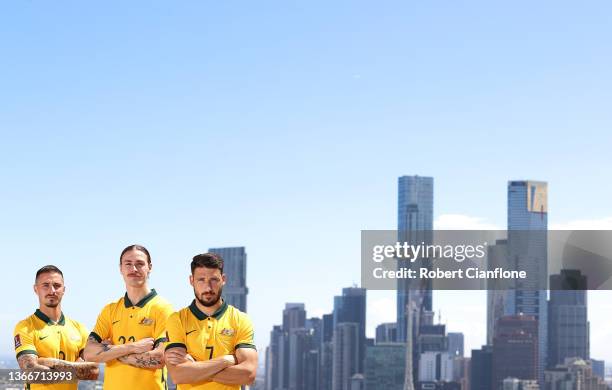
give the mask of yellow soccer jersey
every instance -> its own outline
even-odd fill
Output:
[[[237,348],[255,348],[253,337],[253,326],[248,316],[234,307],[224,302],[220,308],[210,317],[198,309],[194,300],[191,305],[171,315],[167,323],[168,341],[166,350],[175,347],[183,347],[197,361],[207,360],[229,354],[234,354]],[[230,386],[208,381],[194,384],[179,384],[177,389],[182,390],[239,390],[241,386]]]
[[[14,344],[17,358],[25,354],[34,354],[42,358],[54,358],[73,362],[78,359],[86,344],[88,332],[83,324],[66,317],[62,314],[57,323],[52,322],[41,310],[37,310],[34,314],[21,321],[16,325],[14,333]],[[77,390],[77,383],[65,383],[63,384],[36,384],[26,385],[26,389],[65,390]]]
[[[167,318],[173,311],[172,306],[157,294],[153,288],[140,302],[133,304],[126,295],[117,301],[106,305],[101,312],[90,336],[101,342],[108,339],[115,345],[123,344],[140,340],[146,338],[154,338],[155,346],[166,341],[165,335]],[[127,389],[150,390],[167,389],[166,368],[154,370],[135,367],[113,360],[106,363],[104,379],[104,390],[123,390]]]

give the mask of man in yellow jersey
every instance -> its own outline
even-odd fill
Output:
[[[89,361],[105,362],[104,390],[158,390],[167,388],[167,384],[163,356],[167,318],[173,311],[171,305],[157,294],[155,290],[148,287],[148,278],[152,268],[151,258],[147,249],[139,245],[131,245],[124,249],[120,256],[120,271],[125,283],[127,292],[124,297],[105,306],[98,317],[96,324],[89,337],[84,353],[84,358]]]
[[[191,305],[171,315],[167,324],[168,341],[165,351],[166,364],[173,381],[178,384],[178,390],[239,390],[241,385],[251,384],[255,378],[258,358],[253,339],[253,326],[248,316],[221,299],[222,290],[227,278],[223,271],[223,260],[218,254],[206,253],[194,257],[191,266],[191,273],[189,280],[194,290],[195,298]]]
[[[65,290],[63,275],[60,269],[52,265],[47,265],[37,271],[35,279],[34,290],[38,297],[39,307],[34,314],[21,321],[16,325],[14,333],[14,341],[16,356],[21,369],[27,371],[70,370],[76,374],[77,379],[97,379],[99,371],[97,363],[84,363],[80,357],[87,340],[87,330],[84,325],[65,316],[61,308],[61,303]],[[77,390],[77,381],[73,383],[38,384],[27,384],[25,389],[66,390]]]

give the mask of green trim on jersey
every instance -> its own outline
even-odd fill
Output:
[[[60,317],[60,318],[57,323],[53,321],[39,309],[37,309],[34,314],[37,317],[48,325],[65,325],[65,318],[63,312]]]
[[[228,305],[224,300],[222,305],[214,313],[210,316],[204,313],[197,307],[195,299],[194,299],[189,307],[189,308],[191,312],[197,319],[201,321],[211,317],[218,319],[225,313],[228,307]]]
[[[129,308],[135,306],[142,308],[151,300],[157,295],[156,289],[152,289],[149,294],[142,298],[139,302],[134,305],[129,298],[126,291],[124,298],[124,304],[125,308]]]

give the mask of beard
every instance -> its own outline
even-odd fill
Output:
[[[45,306],[49,308],[55,308],[59,305],[61,301],[59,298],[55,298],[55,300],[49,300],[43,304],[45,305]]]
[[[211,307],[217,304],[221,298],[223,288],[221,287],[216,295],[211,299],[207,301],[203,299],[203,295],[199,296],[197,294],[195,290],[194,288],[194,293],[195,297],[198,301],[201,304],[205,307]]]

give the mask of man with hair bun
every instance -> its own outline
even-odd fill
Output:
[[[85,360],[106,363],[104,379],[104,390],[158,390],[167,389],[166,373],[164,365],[163,349],[166,338],[166,320],[173,310],[170,304],[158,295],[156,291],[148,287],[148,279],[152,269],[151,255],[145,247],[138,245],[130,245],[121,252],[119,265],[119,269],[126,286],[126,293],[122,298],[105,306],[98,317],[96,324],[88,339],[84,354]]]

